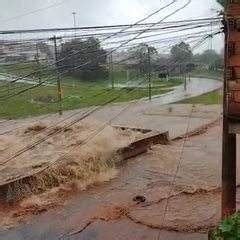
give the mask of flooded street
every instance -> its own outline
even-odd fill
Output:
[[[54,209],[42,215],[26,220],[17,227],[0,233],[1,239],[13,239],[17,235],[19,240],[38,239],[112,239],[118,235],[118,239],[146,239],[143,237],[148,235],[148,239],[156,239],[160,233],[160,239],[176,239],[175,233],[170,231],[179,231],[178,239],[208,239],[204,232],[210,227],[216,225],[220,218],[220,178],[221,168],[220,163],[221,151],[221,130],[220,125],[212,128],[205,134],[189,138],[184,145],[182,139],[167,146],[155,146],[147,153],[130,161],[120,169],[116,179],[102,185],[92,187],[85,192],[76,193],[74,197],[65,203],[63,208]],[[134,196],[145,196],[146,201],[139,204],[133,201]],[[191,233],[199,231],[203,233]],[[124,225],[124,230],[120,227]],[[240,180],[238,175],[238,184]]]
[[[157,95],[153,96],[152,99],[152,103],[163,104],[167,104],[177,102],[183,100],[187,98],[193,97],[222,88],[222,81],[206,78],[191,77],[191,79],[187,78],[186,85],[186,89],[184,88],[184,84],[182,84],[176,87],[171,91],[165,94]],[[148,88],[148,84],[143,85],[139,86],[140,81],[136,82],[132,82],[129,84],[116,84],[115,87],[118,88]],[[144,100],[148,101],[148,97],[141,100],[145,101]],[[111,87],[111,85],[108,86]]]
[[[9,82],[11,84],[11,82],[18,78],[19,78],[19,76],[15,76],[10,74],[2,73],[0,73],[0,81],[5,82]],[[32,85],[33,85],[37,84],[36,80],[29,78],[23,78],[23,77],[16,82],[21,83]],[[41,85],[46,86],[56,86],[56,84],[44,83]],[[10,85],[9,85],[10,88],[12,86]]]
[[[191,77],[191,79],[187,80],[186,91],[184,88],[184,84],[181,85],[175,88],[175,90],[160,96],[154,96],[152,102],[153,100],[153,103],[167,104],[176,102],[189,98],[204,94],[205,93],[213,91],[221,88],[222,87],[222,83],[221,81],[205,78],[199,78]]]
[[[233,225],[235,215],[224,218],[226,213],[240,212],[240,136],[233,131],[239,130],[237,113],[232,112],[240,109],[240,33],[240,21],[240,2],[219,0],[194,1],[190,0],[144,1],[95,1],[59,0],[37,1],[25,0],[25,5],[16,0],[0,5],[2,9],[0,39],[0,233],[0,240],[208,240],[216,235],[224,235],[215,238],[221,239],[238,233]],[[236,208],[229,206],[236,195]],[[237,149],[229,147],[225,144],[236,145]],[[237,165],[229,157],[236,158]]]
[[[175,240],[177,230],[177,239],[181,240],[190,239],[207,239],[206,230],[210,227],[215,226],[220,218],[220,197],[221,169],[220,165],[221,153],[221,130],[220,125],[221,105],[206,106],[202,105],[181,104],[163,105],[165,103],[204,93],[207,89],[196,90],[193,85],[188,87],[187,94],[181,86],[177,88],[173,98],[169,94],[154,98],[152,102],[141,100],[136,103],[113,104],[93,113],[87,121],[97,121],[102,126],[124,126],[147,129],[162,132],[168,131],[170,139],[174,140],[189,132],[200,131],[201,135],[184,140],[173,141],[170,145],[165,146],[161,145],[154,146],[149,152],[131,160],[121,167],[108,173],[85,191],[79,190],[78,186],[72,186],[68,189],[62,187],[53,189],[45,194],[35,195],[21,203],[21,211],[14,209],[7,212],[3,207],[2,218],[9,216],[8,224],[1,227],[0,238],[12,240],[17,238],[21,240],[42,239],[91,239],[95,240],[120,239],[125,240],[152,239]],[[20,132],[34,122],[39,123],[57,124],[63,118],[69,118],[70,122],[75,121],[83,114],[86,109],[67,111],[61,118],[55,114],[32,118],[1,123],[1,137],[10,136],[16,131]],[[43,155],[40,159],[45,164],[49,156],[45,157],[45,151],[35,149],[35,164],[39,166],[37,154]],[[211,79],[208,84],[208,91],[220,88],[222,83]],[[75,140],[82,141],[75,130],[76,139],[68,139],[62,136],[61,145],[66,141],[74,144]],[[211,123],[215,123],[213,128],[203,131],[198,129]],[[132,200],[137,196],[144,197],[146,201],[139,203]],[[59,145],[56,156],[67,150]],[[203,79],[193,80],[201,85]],[[47,148],[54,148],[52,142]],[[27,163],[22,164],[18,162],[18,166],[23,166]],[[63,134],[69,137],[69,131]],[[106,138],[103,143],[107,146]],[[21,172],[17,171],[17,177]]]

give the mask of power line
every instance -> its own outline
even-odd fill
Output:
[[[199,35],[202,32],[198,32],[198,35],[195,36],[191,34],[183,35],[185,36],[180,36],[176,37],[176,41],[177,40],[182,37],[185,39],[198,38],[203,36]],[[159,43],[162,41],[160,40],[166,41],[168,42],[173,40],[175,38],[164,38],[166,39],[161,39],[157,40],[149,41],[149,43]],[[41,82],[37,85],[31,86],[33,87],[26,89],[29,90],[30,90],[36,87],[41,86],[47,82],[47,81],[51,79],[52,78],[49,78]],[[119,64],[132,58],[133,57],[129,57],[129,58],[119,61],[121,62],[117,62],[114,64]],[[64,72],[61,74],[65,74],[65,73],[70,71],[75,68],[77,67],[75,66],[72,67],[72,68],[68,70],[64,73]],[[16,95],[18,95],[18,92],[17,94],[11,95],[8,94],[6,97],[8,98],[12,97]],[[23,93],[27,90],[23,89],[25,90],[20,91],[19,94]],[[61,68],[68,67],[68,65],[63,65],[65,66],[59,67]],[[3,93],[5,91],[6,92],[8,92],[8,90],[4,90],[4,91],[0,91]],[[210,36],[205,34],[204,36]],[[53,74],[54,75],[53,78],[55,78],[55,75]],[[3,99],[5,96],[2,96]],[[4,99],[5,101],[6,99],[6,98]],[[20,88],[19,86],[18,88]]]
[[[209,26],[212,24],[218,24],[221,22],[219,21],[212,21],[208,22],[204,21],[205,22],[200,22],[186,23],[179,25],[167,25],[162,27],[158,27],[152,28],[147,32],[155,31],[153,32],[170,29],[175,28],[173,29],[180,28],[190,26],[200,25],[201,24],[203,28],[205,26],[203,25]],[[80,39],[92,37],[97,37],[99,38],[105,36],[109,36],[116,33],[117,32],[111,32],[107,31],[109,32],[97,32],[85,34],[86,33],[74,35],[62,35],[58,36],[61,37],[63,39],[73,38]],[[45,42],[50,39],[47,37],[43,38],[36,38],[26,39],[19,41],[14,40],[2,41],[3,46],[22,45],[28,43],[32,43],[32,41],[34,45],[37,40],[39,43],[43,41]],[[143,29],[136,29],[136,30],[120,32],[117,34],[122,36],[120,37],[127,36],[130,34],[135,34],[142,30]],[[28,47],[31,48],[31,46]]]
[[[51,78],[48,78],[43,81],[26,89],[24,89],[15,94],[11,95],[2,96],[1,98],[2,101],[10,98],[14,96],[16,96],[34,88],[39,87],[45,84],[50,84],[52,83],[48,81],[51,80]],[[195,36],[190,34],[188,35],[184,35],[184,39],[186,39],[197,38],[202,37],[202,35],[197,35]],[[79,68],[79,66],[83,66],[81,65],[77,66],[74,66],[70,69],[66,70],[66,71],[61,73],[61,75],[66,74],[68,72],[69,72],[74,69]],[[118,62],[113,63],[115,64],[119,64],[125,61],[132,59],[134,57],[129,57],[129,58],[122,60]],[[169,42],[172,40],[171,38],[166,38],[162,40]],[[148,41],[150,42],[148,43],[154,42],[154,43],[158,42],[162,42],[159,40]],[[59,67],[61,68],[70,67],[67,65],[63,65],[65,66]],[[7,92],[9,91],[5,90],[4,90],[0,92],[2,93]],[[53,74],[51,75],[53,75],[52,79],[54,79],[55,79],[55,75]],[[203,36],[207,36],[208,37],[209,35],[204,34]],[[180,38],[176,38],[177,41]]]
[[[21,155],[27,151],[32,149],[38,145],[45,141],[50,137],[60,132],[56,131],[53,131],[48,134],[48,135],[41,139],[31,145],[27,146],[26,148],[21,150],[12,157],[8,159],[4,162],[0,164],[0,166],[5,164],[10,161]],[[70,128],[69,127],[71,126],[82,120],[87,117],[94,112],[100,109],[98,108],[96,108],[89,112],[85,115],[79,119],[75,120],[64,127]],[[119,94],[119,96],[114,98],[107,102],[102,106],[104,106],[114,101],[121,96]],[[129,91],[128,93],[132,92],[132,91],[137,89],[138,88],[133,88],[135,89]],[[66,121],[66,119],[62,120],[65,121]],[[142,83],[143,82],[139,83],[142,84]]]
[[[138,21],[130,26],[129,26],[125,28],[124,28],[118,32],[114,33],[111,35],[105,38],[104,41],[109,39],[133,27],[137,24],[141,23],[144,19],[144,21],[153,16],[153,14],[151,14],[146,17]],[[176,2],[176,0],[173,0],[172,2],[162,7],[156,11],[155,12],[159,13],[161,11],[165,9],[170,6]],[[32,72],[34,73],[28,74],[26,75],[21,78],[20,79],[31,76],[33,74],[37,72]],[[63,61],[67,56],[62,59],[60,59],[57,63],[59,63]],[[19,78],[14,80],[11,82],[15,82],[19,80]],[[77,51],[77,52],[73,54],[71,55],[75,55],[79,52]],[[164,19],[165,20],[167,17],[164,18]],[[56,63],[52,64],[55,65]],[[152,25],[155,26],[155,24]],[[158,22],[159,23],[162,21]]]
[[[92,114],[101,109],[107,105],[113,102],[123,95],[121,94],[119,94],[119,95],[106,102],[101,106],[97,107],[92,110],[86,112],[83,116],[79,118],[74,120],[68,124],[66,124],[63,128],[56,130],[50,131],[47,135],[31,144],[23,148],[17,152],[11,157],[4,161],[5,162],[0,163],[0,166],[2,166],[20,156],[26,152],[33,149],[34,148],[38,145],[44,142],[51,137],[59,133],[77,123],[88,117]],[[139,88],[135,87],[134,89],[129,90],[128,94],[129,94]],[[70,117],[67,117],[67,118],[61,121],[60,123],[65,121]],[[139,85],[143,83],[143,81],[139,84]],[[76,113],[74,115],[78,114],[80,113]],[[55,127],[56,125],[52,126]]]
[[[18,34],[23,33],[21,34],[28,33],[36,33],[41,32],[39,33],[46,32],[58,32],[62,31],[67,32],[65,31],[82,30],[99,30],[123,28],[132,28],[132,26],[142,27],[146,26],[147,27],[153,24],[154,23],[139,23],[141,22],[146,20],[150,17],[145,17],[145,20],[144,19],[144,18],[136,23],[132,24],[111,25],[99,26],[90,26],[71,28],[58,28],[38,29],[32,29],[24,30],[26,29],[18,30],[10,30],[0,31],[0,34],[3,35],[7,35]],[[202,18],[186,20],[174,21],[172,21],[161,23],[161,25],[166,25],[180,23],[193,22],[208,21],[212,21],[216,20],[221,21],[221,18],[219,17],[215,17],[211,18]]]
[[[19,20],[19,18],[26,17],[26,16],[34,14],[40,12],[47,10],[51,8],[56,7],[62,5],[67,1],[65,0],[60,1],[62,2],[55,3],[51,5],[49,5],[45,7],[37,9],[33,11],[28,12],[24,14],[18,15],[14,17],[8,18],[2,21],[1,22],[1,23],[5,23],[13,20]],[[20,31],[19,33],[21,33]]]
[[[19,151],[10,158],[8,159],[4,162],[0,164],[0,166],[4,165],[10,161],[21,155],[27,151],[30,150],[35,147],[39,144],[45,141],[46,141],[46,137],[47,137],[48,138],[52,136],[54,133],[55,135],[57,131],[56,131],[47,135],[45,138],[43,138],[39,140],[33,144],[24,149],[23,149]],[[164,19],[173,15],[190,4],[191,0],[187,0],[189,1],[181,7],[176,10],[170,14],[168,15],[163,19],[161,21],[165,20]],[[70,123],[70,126],[71,126],[77,122],[81,121],[82,119],[81,117],[81,120],[74,121],[73,123]],[[110,101],[110,102],[115,101],[116,98],[115,98]],[[128,92],[133,92],[131,91],[136,90],[136,88],[135,88],[132,90]],[[89,116],[91,113],[89,115],[89,113],[85,116]],[[108,102],[105,104],[109,104],[109,100]],[[128,41],[127,41],[126,44],[130,42]],[[69,125],[67,126],[68,128],[69,126]],[[95,111],[97,110],[92,110]],[[139,36],[138,34],[137,36]]]
[[[187,25],[181,25],[185,28],[177,29],[180,26],[171,26],[171,30],[172,28],[173,30],[165,32],[155,33],[157,34],[148,35],[136,38],[136,40],[153,37],[156,36],[172,33],[176,33],[182,31],[192,30],[200,28],[206,28],[211,24],[209,23],[205,24],[200,24],[193,26],[192,24],[191,26]],[[110,45],[126,41],[126,39],[124,40],[122,40],[110,42],[105,43],[104,45]],[[126,36],[128,36],[132,34],[136,34],[139,33],[140,30],[136,31],[128,32],[125,32]],[[18,47],[20,48],[14,48],[14,50],[17,49],[21,50],[21,46],[25,47],[27,42],[25,44],[25,41],[23,46],[21,43],[20,43]],[[153,31],[157,31],[158,29],[155,30],[154,28],[151,29],[146,32],[148,33]],[[75,45],[72,41],[71,46],[77,45],[80,43],[76,42]],[[82,41],[82,37],[78,37],[74,39],[81,39]],[[163,29],[167,29],[165,28],[162,28],[159,30]],[[92,35],[88,35],[89,37]],[[35,41],[34,39],[31,41]],[[73,37],[72,35],[71,38]]]
[[[118,62],[113,63],[116,65],[116,64],[120,64],[131,59],[135,59],[136,58],[131,56]],[[18,86],[14,88],[11,88],[10,90],[14,90],[22,88],[22,86]],[[1,93],[7,92],[8,93],[8,97],[9,96],[9,88],[6,90],[1,91]],[[185,38],[185,42],[186,40],[186,39],[191,38],[194,36],[186,35]],[[170,40],[174,40],[170,38],[165,39],[169,42]],[[64,84],[62,85],[67,86],[71,87],[69,85]],[[202,37],[200,34],[198,37],[197,35],[197,38]],[[52,73],[53,76],[56,76],[54,75],[56,74]],[[159,42],[161,42],[160,40],[162,39],[160,39]],[[50,80],[49,77],[48,80]],[[171,45],[170,43],[170,45],[169,48]],[[205,34],[204,36],[206,36]],[[155,40],[154,42],[156,42]],[[167,50],[166,48],[165,50]]]
[[[88,136],[80,143],[73,147],[73,148],[71,151],[75,148],[83,145],[90,141],[92,139],[100,133],[114,120],[118,117],[125,111],[130,107],[130,104],[134,104],[132,103],[131,103],[128,105],[123,109],[115,116],[104,124],[103,126],[98,129],[93,133]],[[14,156],[10,158],[4,162],[0,164],[0,166],[4,165],[10,161],[21,155],[27,151],[31,150],[31,149],[36,147],[36,145],[32,145],[28,147],[28,149],[23,150],[20,152],[19,152]],[[47,167],[43,169],[38,171],[36,174],[38,174],[46,170],[53,165],[57,163],[58,160],[59,162],[59,158],[55,161],[54,161],[47,166]],[[87,117],[91,114],[87,113],[86,115],[81,118],[81,120],[78,119],[78,120],[71,123],[70,122],[70,126],[71,126],[82,120]],[[129,93],[137,89],[137,88],[132,89]],[[179,170],[180,166],[180,164],[178,164],[179,168],[178,166],[177,171]],[[65,127],[69,128],[69,125],[65,126]],[[67,154],[69,153],[65,154],[63,155],[65,156],[69,155]],[[160,231],[158,237],[159,240],[160,235]],[[98,109],[94,109],[93,112],[94,112]],[[37,145],[43,142],[40,141],[40,143],[37,143]],[[135,102],[134,103],[137,103],[139,100]],[[188,129],[189,127],[190,123],[189,125],[188,123]],[[57,132],[53,133],[53,134],[57,134],[55,133]],[[142,84],[141,82],[139,85]],[[51,136],[53,136],[52,135],[50,132]],[[182,160],[178,161],[181,162],[181,161]],[[44,141],[46,141],[45,139]],[[176,177],[175,178],[176,180]],[[167,210],[167,207],[166,208]]]
[[[169,200],[171,196],[175,186],[177,178],[178,173],[180,169],[181,165],[183,159],[184,149],[189,138],[188,134],[190,127],[190,123],[193,112],[193,105],[189,114],[187,124],[186,131],[185,131],[187,135],[186,136],[184,139],[181,149],[180,156],[178,161],[176,170],[173,177],[173,180],[171,181],[169,194],[167,195],[165,208],[164,209],[162,224],[163,225],[165,221],[166,216],[168,209],[169,204]],[[202,43],[203,42],[207,40],[209,38],[206,38],[204,39],[194,46],[195,47],[200,46]],[[158,236],[158,240],[160,239],[160,232],[159,230]]]

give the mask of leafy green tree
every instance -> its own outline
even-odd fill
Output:
[[[173,61],[178,63],[179,64],[184,64],[191,61],[193,56],[193,54],[191,50],[190,45],[184,42],[181,42],[181,43],[174,45],[171,50],[171,57]]]
[[[140,43],[139,45],[131,49],[130,50],[130,56],[134,58],[135,59],[137,63],[136,65],[140,72],[141,73],[146,73],[148,69],[148,48],[149,50],[151,59],[153,59],[153,56],[157,54],[158,52],[156,48],[148,45],[149,44],[144,43]]]
[[[103,78],[107,76],[106,66],[107,58],[107,52],[102,48],[99,40],[95,38],[91,38],[84,40],[74,39],[70,41],[63,44],[59,54],[59,59],[63,59],[58,65],[60,71],[64,71],[69,70],[70,73],[79,77],[83,79],[98,79]]]
[[[201,54],[197,54],[194,56],[195,62],[199,64],[208,65],[208,68],[211,70],[216,70],[223,67],[223,57],[220,55],[214,50],[206,50]]]

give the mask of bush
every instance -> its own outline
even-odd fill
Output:
[[[224,219],[220,224],[215,231],[213,231],[211,235],[210,240],[240,240],[240,212],[238,213],[237,213],[228,218]]]
[[[71,74],[74,75],[76,77],[77,77],[83,80],[92,80],[107,79],[108,77],[108,70],[107,72],[104,68],[100,68],[96,70],[89,70],[74,72]]]

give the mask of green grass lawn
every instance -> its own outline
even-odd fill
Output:
[[[148,88],[139,88],[133,91],[133,88],[113,89],[110,88],[105,85],[94,82],[89,82],[77,81],[74,87],[72,86],[72,82],[64,79],[62,87],[63,97],[62,105],[64,110],[76,109],[96,105],[101,105],[109,101],[114,98],[118,98],[113,102],[124,102],[142,98],[148,96]],[[39,115],[58,111],[57,92],[57,86],[41,86],[23,93],[0,102],[0,117],[14,119],[29,116]],[[33,85],[23,84],[14,84],[14,86],[9,86],[9,92],[6,83],[2,81],[0,84],[0,96],[5,96],[6,98],[10,95],[13,95],[24,89],[31,87]],[[169,84],[165,84],[164,87],[152,87],[152,95],[162,94],[172,90],[168,88],[165,89]],[[169,83],[170,87],[174,83]]]
[[[111,100],[117,98],[114,102],[125,102],[146,97],[148,96],[147,79],[145,79],[144,85],[145,87],[133,90],[133,88],[117,88],[111,89],[111,84],[109,79],[84,80],[79,79],[73,76],[62,76],[61,78],[63,97],[62,106],[63,110],[68,110],[82,108],[91,106],[102,105]],[[8,96],[14,95],[20,91],[33,86],[29,84],[17,83],[9,84],[5,81],[0,81],[0,97],[5,100],[0,100],[0,118],[5,118],[12,119],[44,114],[58,111],[59,105],[57,95],[57,86],[41,86],[25,92],[16,96],[8,98]],[[175,85],[176,86],[182,83],[180,79],[173,78],[168,82],[162,81],[153,75],[153,80],[152,95],[162,94],[171,91]],[[14,64],[16,65],[6,67],[0,66],[0,72],[4,73],[13,74],[17,76],[22,76],[32,72],[36,69],[36,64]],[[126,71],[122,71],[114,72],[114,81],[120,83],[126,83]],[[41,75],[42,82],[49,77],[55,76],[54,70],[48,70],[45,75]],[[136,79],[136,73],[129,74],[130,79]],[[33,78],[38,82],[39,75],[37,75]],[[50,81],[56,85],[56,80],[55,78]],[[143,81],[141,78],[139,80]]]
[[[217,104],[221,104],[222,102],[222,92],[221,90],[217,90],[206,94],[204,94],[200,96],[191,98],[178,102],[178,103],[185,104],[202,104],[206,105]]]
[[[212,71],[204,69],[195,69],[190,75],[194,77],[204,78],[208,78],[212,79],[221,80],[223,81],[223,72],[221,71]]]

